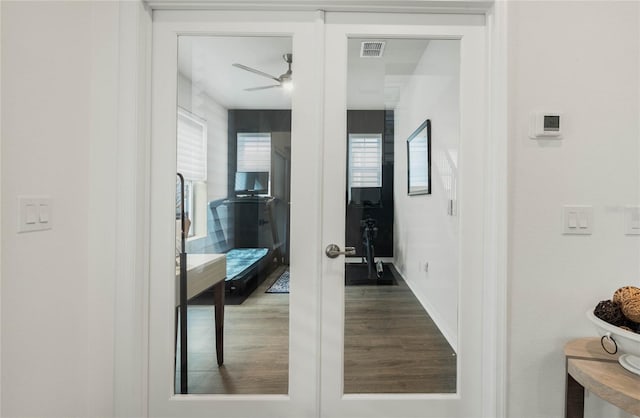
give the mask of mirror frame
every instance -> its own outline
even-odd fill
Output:
[[[407,139],[407,194],[410,196],[431,194],[431,123],[430,119],[426,119]],[[421,187],[411,184],[411,157],[412,153],[411,146],[411,142],[416,139],[414,138],[426,136],[427,146],[426,153],[427,151],[427,183],[426,187]],[[415,150],[414,152],[414,159],[415,157]]]

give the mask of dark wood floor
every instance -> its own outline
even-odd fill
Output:
[[[456,360],[455,353],[404,282],[400,279],[397,286],[346,286],[345,358],[344,373],[345,393],[451,393],[456,391]],[[215,358],[215,336],[213,328],[213,310],[210,305],[189,306],[188,330],[189,340],[189,392],[213,394],[286,394],[288,390],[288,339],[289,295],[263,293],[282,271],[277,270],[241,305],[226,305],[225,310],[225,363],[218,369]]]
[[[268,294],[264,292],[270,285],[282,273],[283,269],[278,269],[269,277],[240,305],[225,305],[224,365],[218,368],[216,361],[213,306],[199,305],[188,307],[188,337],[189,393],[220,394],[288,394],[288,348],[289,294]],[[179,383],[179,373],[175,379]]]
[[[344,393],[454,393],[456,389],[456,354],[403,280],[399,279],[397,286],[346,286],[345,291],[345,342]]]

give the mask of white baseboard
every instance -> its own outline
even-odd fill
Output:
[[[407,280],[405,278],[399,270],[398,273],[403,279],[414,295],[434,322],[456,354],[458,352],[457,347],[457,333],[445,326],[442,317],[438,312],[428,301],[425,297],[416,292],[411,283]]]

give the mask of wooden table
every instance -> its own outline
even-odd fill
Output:
[[[584,414],[584,393],[585,389],[612,404],[633,415],[640,415],[640,377],[624,369],[617,361],[619,354],[612,355],[605,352],[600,345],[600,337],[572,340],[565,345],[566,367],[567,376],[566,385],[565,418],[582,418]]]
[[[224,320],[224,302],[225,288],[226,266],[226,256],[223,254],[187,254],[187,300],[196,296],[213,286],[214,290],[215,319],[216,341],[216,348],[217,362],[219,366],[223,364],[223,342]],[[179,271],[176,275],[176,307],[180,306],[179,281]]]

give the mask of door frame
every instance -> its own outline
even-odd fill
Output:
[[[344,393],[346,360],[346,317],[343,258],[333,260],[323,257],[322,298],[329,303],[322,303],[321,380],[321,416],[369,416],[373,417],[400,416],[475,416],[482,407],[482,393],[475,389],[483,386],[482,360],[484,333],[482,294],[485,278],[478,280],[478,272],[484,269],[483,229],[486,206],[482,205],[485,171],[485,133],[478,133],[477,127],[484,125],[486,118],[486,85],[483,64],[485,60],[486,27],[480,16],[403,14],[394,16],[375,14],[327,13],[325,28],[325,77],[332,82],[325,87],[324,101],[325,115],[323,188],[324,192],[323,217],[330,220],[344,214],[346,209],[344,197],[338,198],[334,192],[336,184],[345,184],[346,160],[341,139],[347,127],[348,91],[348,45],[351,40],[374,39],[413,39],[448,40],[459,46],[459,131],[458,148],[460,196],[456,198],[460,208],[456,216],[458,243],[457,265],[459,270],[449,279],[458,281],[456,296],[458,317],[456,333],[459,343],[457,349],[457,390],[453,393],[408,393],[402,394]],[[346,229],[341,222],[323,222],[323,247],[335,243],[342,248]],[[420,123],[427,115],[420,113],[421,119],[412,119],[410,123]],[[404,120],[409,116],[399,111],[396,116]],[[396,122],[396,145],[399,140],[400,131]],[[402,158],[395,158],[395,164],[403,164]],[[417,284],[407,280],[410,289]],[[402,275],[410,273],[398,268]]]
[[[391,1],[365,5],[356,0],[345,0],[340,2],[316,1],[303,4],[281,0],[265,1],[256,6],[256,2],[247,0],[226,1],[222,0],[139,0],[134,2],[121,2],[119,16],[119,111],[116,166],[119,174],[116,180],[117,200],[116,242],[118,255],[113,263],[116,274],[115,306],[114,379],[114,416],[148,416],[149,259],[150,233],[149,215],[151,211],[149,203],[150,178],[151,40],[152,11],[156,9],[270,10],[307,11],[311,10],[348,12],[445,13],[485,14],[487,27],[487,67],[488,114],[485,149],[487,154],[484,205],[486,215],[484,220],[483,325],[485,338],[482,343],[482,417],[506,417],[507,307],[508,215],[507,70],[507,3],[502,1]]]
[[[321,151],[320,128],[322,118],[318,99],[321,95],[322,83],[314,82],[320,78],[322,56],[318,49],[309,48],[322,34],[323,21],[318,12],[228,11],[209,10],[176,12],[162,10],[154,14],[153,31],[152,112],[151,186],[151,209],[149,215],[151,230],[149,278],[149,385],[148,389],[149,415],[157,416],[207,416],[213,408],[222,416],[252,417],[258,409],[266,417],[312,417],[317,406],[317,365],[307,360],[319,357],[318,344],[306,342],[318,335],[316,319],[319,297],[317,286],[319,271],[308,267],[320,264],[320,195],[297,200],[291,211],[291,240],[296,244],[292,250],[290,267],[291,275],[306,279],[292,282],[289,302],[288,351],[289,391],[284,394],[253,394],[239,395],[217,394],[202,395],[175,394],[172,382],[175,370],[170,367],[174,357],[173,290],[175,232],[173,227],[175,194],[174,179],[176,157],[175,136],[175,104],[177,99],[178,47],[180,37],[192,35],[234,37],[258,36],[263,37],[285,37],[291,40],[291,51],[296,59],[296,88],[290,93],[292,109],[291,120],[291,137],[300,138],[305,146],[292,146],[292,171],[297,174],[291,179],[292,195],[300,197],[308,187],[319,188],[322,161],[317,158]]]

